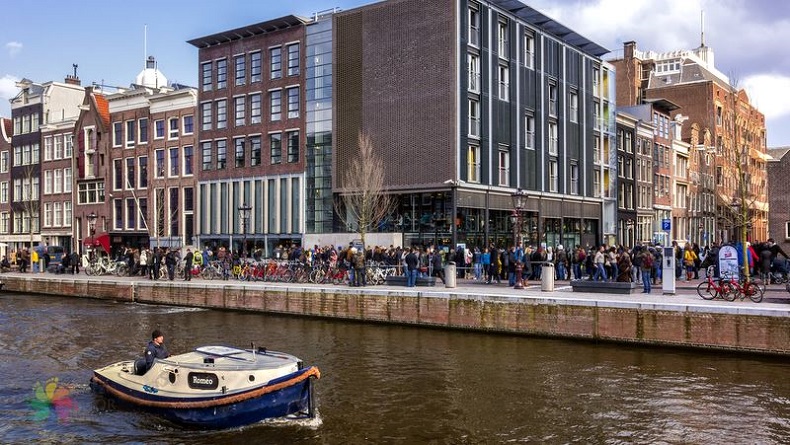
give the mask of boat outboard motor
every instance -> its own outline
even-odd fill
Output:
[[[144,375],[147,371],[147,369],[146,362],[144,358],[137,358],[134,362],[134,374],[140,376]]]

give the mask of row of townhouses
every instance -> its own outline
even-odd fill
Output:
[[[348,244],[355,230],[338,212],[341,195],[355,192],[342,179],[359,152],[359,134],[368,135],[385,168],[384,190],[397,200],[394,209],[368,236],[369,244],[510,245],[516,236],[526,244],[577,245],[731,241],[742,237],[761,241],[769,235],[766,134],[764,117],[714,64],[713,50],[703,43],[697,49],[665,53],[638,50],[635,42],[625,42],[621,58],[602,60],[610,51],[528,6],[514,0],[390,0],[345,11],[331,10],[306,18],[290,15],[188,41],[198,49],[197,87],[169,84],[151,56],[130,87],[82,86],[76,71],[61,82],[19,81],[19,93],[11,102],[11,119],[2,119],[0,145],[0,237],[11,249],[42,244],[73,250],[100,242],[114,250],[124,246],[202,246],[261,249],[268,255],[278,245]],[[514,212],[513,196],[519,188],[526,196],[518,212]]]

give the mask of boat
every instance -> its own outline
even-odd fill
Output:
[[[286,417],[316,417],[312,381],[320,378],[320,372],[316,366],[305,367],[300,359],[290,354],[253,347],[249,350],[223,346],[201,346],[189,352],[156,360],[146,372],[144,359],[122,361],[94,370],[90,385],[94,391],[118,402],[152,412],[180,425],[205,429],[221,429],[247,425],[271,418]]]

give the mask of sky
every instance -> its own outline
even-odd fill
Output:
[[[155,56],[160,69],[170,82],[197,86],[197,49],[185,42],[192,39],[292,14],[305,17],[333,8],[345,10],[372,3],[372,0],[224,0],[220,1],[190,0],[149,1],[83,0],[76,2],[40,0],[34,6],[6,8],[0,35],[0,116],[10,117],[9,99],[17,94],[16,82],[24,77],[37,82],[62,81],[75,63],[83,85],[98,84],[127,87],[143,68],[146,54]],[[667,51],[697,48],[701,40],[700,12],[704,10],[704,42],[715,51],[716,67],[738,86],[746,89],[752,103],[765,115],[769,147],[790,146],[790,51],[785,46],[790,39],[790,3],[782,0],[522,0],[527,4],[611,51],[604,59],[622,56],[623,41],[635,41],[639,50]]]

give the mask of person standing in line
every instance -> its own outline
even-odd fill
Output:
[[[643,293],[651,294],[651,276],[654,264],[654,259],[652,254],[647,248],[643,248],[638,255],[640,259],[640,267],[642,275],[643,289]]]
[[[194,255],[188,247],[184,259],[184,281],[191,281],[192,273],[193,261]]]
[[[173,282],[175,275],[175,267],[177,263],[175,251],[169,250],[165,257],[165,263],[167,270],[169,280]]]
[[[417,271],[419,261],[413,246],[409,251],[405,258],[406,268],[407,283],[407,287],[413,287],[416,285]]]
[[[444,273],[442,263],[441,252],[437,249],[435,247],[430,258],[431,265],[432,267],[432,271],[431,275],[434,277],[439,277],[444,284],[445,280]]]

